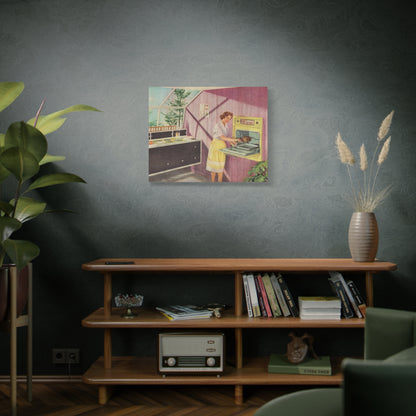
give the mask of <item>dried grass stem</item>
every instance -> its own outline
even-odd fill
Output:
[[[352,192],[352,202],[354,210],[360,212],[371,212],[384,201],[391,191],[391,184],[380,191],[376,192],[376,183],[379,171],[381,166],[385,161],[389,153],[391,140],[391,136],[385,141],[377,158],[378,150],[382,140],[386,137],[390,129],[394,112],[395,111],[391,111],[381,124],[377,137],[377,145],[373,155],[368,176],[367,178],[367,171],[369,166],[366,149],[364,144],[361,145],[359,154],[360,160],[360,169],[363,173],[362,185],[357,190],[354,184],[351,168],[356,162],[353,154],[350,150],[347,145],[342,139],[340,133],[337,134],[336,143],[341,162],[347,166],[348,174],[350,181]],[[374,166],[376,159],[378,167],[374,174]]]

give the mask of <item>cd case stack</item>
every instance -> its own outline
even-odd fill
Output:
[[[306,320],[341,320],[341,304],[340,299],[336,297],[332,297],[322,296],[317,297],[299,296],[299,302],[300,318]]]

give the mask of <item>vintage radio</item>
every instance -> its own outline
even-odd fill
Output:
[[[221,374],[224,370],[224,334],[216,332],[173,332],[169,333],[160,333],[158,337],[158,371],[162,374],[170,374],[175,373],[188,374]]]

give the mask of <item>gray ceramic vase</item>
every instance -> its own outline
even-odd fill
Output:
[[[360,212],[354,212],[350,221],[348,237],[350,252],[353,260],[357,262],[373,262],[376,256],[378,248],[378,237],[379,239],[377,221],[374,213]]]

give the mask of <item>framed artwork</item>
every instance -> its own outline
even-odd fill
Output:
[[[267,87],[149,87],[149,118],[148,137],[149,159],[149,182],[184,182],[207,183],[242,182],[268,182],[267,135]]]

